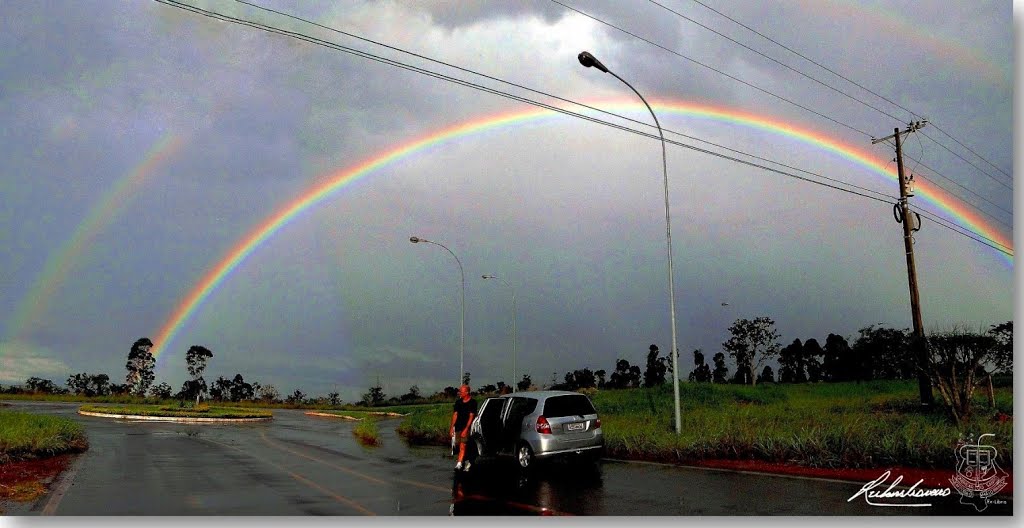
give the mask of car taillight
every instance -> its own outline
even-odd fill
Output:
[[[541,434],[551,434],[552,432],[550,425],[546,418],[544,416],[540,416],[537,421],[536,428],[537,432]]]
[[[594,428],[600,428],[601,426],[601,421],[600,419],[596,419],[595,421]]]

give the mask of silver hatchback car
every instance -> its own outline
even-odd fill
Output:
[[[565,391],[537,391],[533,392],[520,392],[487,399],[482,405],[471,427],[470,433],[478,454],[484,456],[513,455],[521,467],[527,468],[537,459],[559,456],[583,456],[595,460],[603,454],[604,442],[601,421],[591,401],[586,395]]]

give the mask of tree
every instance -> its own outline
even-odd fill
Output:
[[[803,353],[804,346],[799,339],[795,339],[793,342],[780,350],[778,358],[779,368],[779,375],[778,379],[780,383],[801,383],[807,381],[807,377],[804,370]]]
[[[132,394],[143,397],[155,379],[154,369],[155,365],[155,359],[150,352],[153,344],[149,338],[140,338],[134,342],[128,354],[126,366],[126,384]]]
[[[470,385],[470,380],[471,376],[470,372],[464,372],[463,375],[462,380],[462,384],[465,385]]]
[[[532,385],[531,375],[527,374],[524,374],[521,380],[516,383],[517,390],[521,391],[525,391],[529,389]]]
[[[210,389],[210,397],[215,400],[222,401],[226,399],[230,399],[230,393],[232,386],[232,381],[225,378],[223,376],[219,376],[213,383]]]
[[[150,396],[154,398],[165,399],[170,399],[172,394],[172,389],[170,385],[165,382],[161,382],[160,384],[155,385],[150,388]]]
[[[825,353],[815,338],[811,338],[804,342],[803,351],[803,358],[806,369],[808,381],[815,383],[823,380],[823,368],[821,359]]]
[[[231,401],[234,402],[253,399],[255,395],[255,390],[252,384],[246,383],[243,377],[240,373],[236,373],[228,388],[228,394]]]
[[[853,345],[852,350],[856,360],[856,366],[857,378],[862,380],[881,379],[912,379],[917,377],[917,365],[911,344],[911,334],[909,329],[900,330],[871,325],[859,330],[859,336]]]
[[[362,401],[371,406],[379,405],[386,401],[386,397],[382,388],[378,382],[378,385],[371,387],[368,392],[362,396]]]
[[[774,321],[768,317],[758,317],[753,320],[739,319],[730,327],[731,338],[721,345],[736,362],[738,370],[742,369],[748,375],[752,385],[757,384],[753,373],[762,368],[765,363],[776,356],[779,352],[778,333],[774,328]]]
[[[90,386],[90,376],[86,373],[70,375],[66,381],[66,385],[71,393],[78,395],[93,396],[89,392],[91,391]]]
[[[86,394],[92,396],[102,396],[110,394],[109,376],[105,374],[97,374],[89,377],[89,386],[91,390],[91,394]]]
[[[714,369],[712,375],[713,379],[713,383],[727,383],[728,369],[725,363],[725,356],[722,352],[718,352],[713,357]]]
[[[836,382],[847,381],[852,379],[854,363],[851,350],[846,339],[842,336],[830,333],[827,337],[824,349],[823,370],[824,379],[827,381]]]
[[[597,388],[604,389],[606,385],[606,371],[603,369],[601,369],[594,372],[597,379]]]
[[[187,367],[193,383],[189,386],[194,392],[195,399],[198,406],[200,396],[207,391],[206,383],[202,376],[208,360],[214,356],[212,352],[203,346],[193,345],[188,350],[186,356]]]
[[[198,406],[198,401],[201,394],[206,393],[208,389],[207,385],[204,379],[201,377],[197,379],[187,380],[184,382],[180,391],[174,398],[183,400],[186,399],[196,399]]]
[[[616,369],[611,375],[608,384],[608,388],[629,388],[640,387],[641,381],[641,372],[639,366],[631,366],[627,359],[618,359],[616,363]]]
[[[766,365],[758,377],[757,381],[758,383],[769,382],[775,382],[774,373],[770,365]]]
[[[400,401],[404,402],[413,401],[417,400],[421,398],[420,391],[417,385],[412,385],[407,394],[401,396]]]
[[[331,406],[339,406],[341,403],[340,394],[335,391],[329,393],[327,397],[328,401]]]
[[[712,378],[712,373],[705,361],[705,357],[701,349],[697,349],[693,351],[694,362],[695,368],[690,373],[688,379],[691,382],[701,382],[703,383],[710,382]]]
[[[992,360],[998,346],[996,338],[988,334],[978,334],[956,329],[949,332],[934,334],[927,337],[927,372],[933,385],[941,395],[954,422],[959,426],[970,418],[973,394],[980,383],[979,373],[984,373],[982,365]]]
[[[643,375],[645,387],[653,387],[658,386],[664,383],[666,378],[668,357],[659,357],[659,348],[654,344],[649,345],[649,351],[647,356],[646,369]]]
[[[126,384],[110,384],[108,388],[109,394],[116,395],[128,395],[130,391],[130,387]]]
[[[267,403],[276,403],[280,401],[280,392],[272,385],[268,384],[259,387],[257,394],[260,401]]]
[[[25,383],[25,387],[29,392],[36,393],[52,394],[59,393],[58,387],[49,379],[43,379],[36,377],[29,377]]]
[[[497,387],[493,384],[488,384],[483,386],[479,390],[479,394],[493,394],[497,392]]]
[[[306,394],[302,391],[300,389],[296,389],[293,393],[286,398],[286,403],[293,405],[300,405],[304,402],[306,398]]]
[[[991,360],[993,368],[997,373],[1004,374],[1012,374],[1013,362],[1013,321],[1007,321],[1007,322],[992,326],[988,333],[994,338],[996,343]]]

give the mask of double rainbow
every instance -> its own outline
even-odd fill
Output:
[[[373,156],[358,164],[333,173],[322,182],[277,210],[237,242],[213,268],[209,270],[176,307],[155,338],[152,352],[157,359],[172,342],[203,302],[244,260],[264,242],[305,211],[334,195],[351,183],[365,177],[379,169],[437,145],[473,134],[524,122],[560,116],[557,112],[541,109],[529,109],[487,116],[438,130]],[[779,135],[786,136],[836,154],[868,169],[891,183],[898,177],[885,165],[866,152],[827,137],[776,119],[716,106],[676,101],[655,101],[653,106],[658,113],[673,114],[733,123]],[[917,196],[942,208],[959,223],[1012,250],[1012,241],[997,229],[958,200],[925,182],[919,182]],[[643,110],[643,105],[635,102],[620,102],[600,105],[604,108],[619,111]],[[1007,264],[1012,265],[1012,257],[1006,257]]]

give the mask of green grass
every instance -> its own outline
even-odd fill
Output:
[[[855,383],[742,386],[680,383],[681,434],[675,435],[671,385],[651,389],[601,390],[591,397],[602,418],[608,456],[687,463],[704,459],[752,459],[816,467],[874,467],[892,465],[945,469],[955,467],[954,446],[961,435],[994,433],[1002,463],[1012,465],[1012,390],[996,390],[996,410],[987,409],[986,399],[979,391],[975,416],[959,430],[940,410],[921,412],[916,403],[916,382],[875,382]],[[447,446],[451,414],[449,407],[408,415],[397,430],[411,442]]]
[[[79,410],[90,412],[113,414],[148,416],[223,418],[265,418],[272,417],[272,413],[266,410],[252,409],[245,409],[230,407],[211,407],[201,406],[197,408],[173,406],[149,405],[82,405]]]
[[[80,452],[88,449],[88,442],[83,428],[79,423],[67,418],[19,412],[0,411],[0,464],[43,457],[72,452]]]
[[[360,443],[365,446],[379,446],[381,441],[376,419],[371,418],[362,421],[353,428],[353,434]]]

